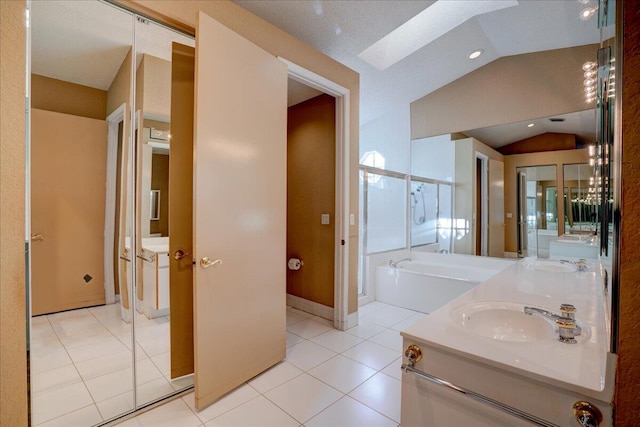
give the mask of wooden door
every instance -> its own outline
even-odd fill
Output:
[[[169,268],[170,298],[170,343],[171,379],[194,373],[193,303],[193,243],[193,134],[195,49],[173,42],[171,66],[171,136],[169,163],[169,238],[170,260]]]
[[[195,403],[198,410],[283,359],[286,353],[286,298],[285,294],[286,240],[286,117],[287,68],[284,63],[213,19],[199,12],[196,39],[194,169],[194,253],[197,264],[194,272]]]
[[[33,235],[31,248],[32,264],[32,314],[36,315],[96,305],[105,304],[104,275],[104,234],[107,137],[107,125],[105,121],[41,110],[31,109],[31,227]]]

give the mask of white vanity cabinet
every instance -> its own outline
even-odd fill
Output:
[[[143,255],[144,255],[142,276],[143,284],[143,298],[141,302],[142,312],[149,318],[154,318],[169,315],[169,260],[168,245],[153,245],[151,246],[143,247]]]
[[[549,260],[544,264],[534,259],[523,259],[402,331],[404,349],[417,345],[419,352],[412,350],[407,354],[422,354],[412,364],[405,353],[402,364],[413,367],[402,372],[401,423],[403,427],[426,426],[452,426],[505,427],[537,425],[544,426],[578,426],[573,408],[577,402],[588,402],[601,412],[602,421],[598,426],[613,426],[612,403],[616,356],[608,352],[607,301],[597,263],[589,261],[588,271],[582,272],[555,268],[565,264]],[[528,321],[541,317],[525,315],[524,307],[544,309],[555,314],[563,303],[576,305],[576,322],[583,328],[574,345],[558,341],[558,331],[553,322],[541,329],[533,328],[540,323]]]

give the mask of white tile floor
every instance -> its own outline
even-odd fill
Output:
[[[133,385],[131,326],[120,319],[120,304],[115,304],[34,317],[32,321],[31,346],[32,426],[91,426],[133,408]],[[192,384],[192,376],[171,381],[169,377],[169,318],[148,319],[143,315],[137,314],[136,321],[138,402],[147,402]]]
[[[400,372],[402,344],[399,331],[424,316],[424,314],[376,302],[360,308],[360,325],[345,332],[337,331],[325,320],[291,308],[287,308],[287,359],[238,388],[202,411],[195,411],[193,392],[124,422],[121,426],[192,426],[196,427],[233,426],[241,427],[258,426],[355,427],[398,426],[400,419]]]

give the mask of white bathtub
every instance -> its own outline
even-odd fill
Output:
[[[417,256],[414,252],[412,261],[403,261],[397,264],[396,268],[389,265],[381,265],[376,268],[376,300],[390,304],[426,313],[430,313],[445,304],[511,265],[516,261],[500,259],[451,254],[421,254]]]

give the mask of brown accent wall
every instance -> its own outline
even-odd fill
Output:
[[[152,190],[160,190],[160,219],[156,220],[150,221],[150,233],[161,233],[162,236],[168,236],[168,219],[169,181],[169,156],[160,154],[152,154],[152,164],[151,187]]]
[[[582,64],[586,61],[594,61],[599,45],[590,45],[518,55],[500,58],[411,103],[411,139],[457,132],[578,111],[585,110],[582,85],[583,77]]]
[[[546,165],[556,165],[556,182],[560,184],[563,180],[563,164],[588,163],[589,159],[588,154],[588,149],[580,149],[576,150],[557,151],[512,155],[504,156],[505,168],[504,167],[505,190],[505,252],[517,253],[517,183],[516,168],[520,167]],[[558,220],[558,231],[559,235],[564,234],[564,213],[563,192],[558,190],[557,210]],[[508,218],[506,213],[511,213],[512,217]],[[557,188],[562,188],[559,184]]]
[[[358,190],[359,114],[359,74],[284,31],[276,27],[228,0],[213,1],[145,0],[117,0],[117,2],[155,17],[178,25],[194,34],[197,13],[200,9],[207,14],[275,56],[280,56],[332,81],[350,90],[349,160],[350,164],[349,189],[349,204],[351,213],[357,214],[359,202]],[[348,313],[357,312],[358,300],[357,286],[358,264],[358,215],[355,215],[355,224],[349,227],[349,264]]]
[[[25,197],[25,142],[25,66],[26,56],[25,1],[0,0],[0,226],[0,411],[0,426],[27,426],[28,420],[26,345],[25,247],[24,201]]]
[[[34,74],[31,74],[31,107],[43,110],[51,111],[78,116],[104,120],[107,115],[107,93],[106,91],[64,81]]]
[[[335,98],[324,94],[288,108],[287,181],[287,260],[293,257],[303,260],[304,264],[299,271],[287,270],[287,293],[330,307],[334,307],[334,264],[335,242]],[[330,225],[321,225],[321,216],[324,212],[330,214]]]
[[[621,226],[620,287],[620,319],[617,380],[615,396],[615,425],[619,427],[629,427],[637,425],[640,397],[637,392],[640,382],[640,296],[640,263],[638,259],[640,244],[640,169],[640,9],[636,0],[624,0],[624,50],[622,100],[622,186],[621,209],[622,213]]]
[[[533,137],[514,142],[505,146],[498,148],[497,151],[504,155],[523,154],[528,153],[576,149],[577,147],[575,135],[571,134],[553,133],[544,133]]]

